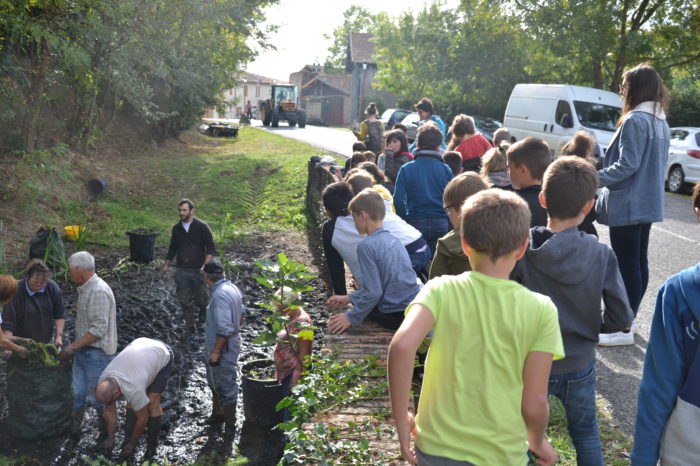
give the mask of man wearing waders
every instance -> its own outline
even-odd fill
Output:
[[[177,255],[175,278],[177,296],[181,304],[185,323],[188,331],[194,330],[194,306],[198,306],[200,323],[204,322],[208,299],[206,287],[202,279],[201,270],[204,264],[210,262],[215,252],[215,246],[210,228],[206,223],[194,217],[195,206],[190,199],[181,199],[178,204],[178,208],[180,220],[172,229],[171,241],[162,270],[163,274],[168,270],[173,260]]]
[[[225,278],[224,268],[215,260],[205,265],[203,271],[204,280],[211,289],[212,294],[206,317],[205,338],[205,347],[208,360],[206,366],[208,384],[213,394],[213,408],[210,420],[212,424],[225,422],[224,449],[230,448],[234,436],[236,420],[236,405],[238,393],[238,358],[240,350],[240,332],[243,314],[242,293],[233,283]]]
[[[104,417],[107,433],[106,438],[100,447],[104,455],[109,457],[114,446],[117,417],[116,400],[123,399],[127,402],[124,429],[124,442],[119,460],[121,462],[132,456],[142,434],[147,426],[147,448],[143,460],[149,460],[154,457],[158,446],[158,438],[161,430],[163,413],[160,402],[161,396],[165,390],[173,365],[173,353],[170,347],[161,341],[142,337],[134,340],[112,360],[102,373],[95,391],[96,398],[105,404]]]
[[[116,304],[113,293],[108,284],[95,274],[95,261],[93,256],[84,250],[70,256],[68,260],[69,277],[77,285],[78,297],[75,321],[75,341],[63,349],[58,357],[62,361],[67,361],[74,357],[72,371],[73,407],[71,429],[71,440],[77,442],[80,438],[84,414],[88,404],[93,405],[97,411],[100,430],[100,438],[104,439],[106,432],[103,420],[103,403],[94,397],[95,388],[101,373],[113,358],[117,350]]]

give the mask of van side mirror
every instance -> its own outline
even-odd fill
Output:
[[[560,126],[561,126],[565,128],[573,128],[573,121],[571,115],[567,114],[565,114],[561,117]]]

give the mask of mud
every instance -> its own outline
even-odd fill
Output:
[[[191,464],[198,461],[205,464],[216,464],[222,441],[222,429],[213,428],[204,422],[211,412],[211,393],[205,381],[203,325],[199,324],[198,332],[190,339],[185,333],[181,312],[175,296],[172,274],[162,276],[155,265],[123,265],[129,251],[109,249],[92,252],[96,255],[98,272],[111,286],[116,298],[119,346],[120,350],[134,339],[143,336],[160,339],[171,346],[175,355],[175,365],[162,400],[164,420],[157,460],[161,464]],[[238,367],[250,360],[271,355],[272,347],[252,346],[251,341],[264,328],[267,312],[254,304],[264,299],[264,291],[251,277],[258,272],[254,259],[275,259],[277,252],[285,252],[290,259],[304,263],[317,273],[313,251],[318,246],[300,235],[261,235],[226,247],[226,257],[238,268],[237,276],[229,277],[243,292],[246,311],[242,333],[242,349]],[[0,453],[21,459],[20,464],[86,464],[86,458],[97,458],[96,443],[98,432],[96,412],[89,409],[83,425],[82,438],[77,445],[71,444],[66,436],[39,442],[25,443],[13,439],[6,427],[5,373],[4,364],[0,374],[0,417]],[[239,390],[238,427],[236,441],[239,451],[235,456],[246,456],[255,465],[276,464],[285,440],[279,432],[260,431],[243,421],[242,394]],[[304,294],[306,309],[317,324],[325,320],[326,284],[319,278],[309,281],[316,290]],[[65,343],[74,341],[73,314],[77,298],[75,287],[70,283],[59,281],[65,297],[67,311]],[[121,426],[124,418],[124,405],[120,402],[117,447],[124,441]],[[134,458],[140,459],[145,451],[145,439],[143,436]],[[115,448],[112,458],[115,462],[120,449]],[[156,257],[163,257],[165,250],[156,251]],[[320,344],[317,338],[314,350],[320,350]]]

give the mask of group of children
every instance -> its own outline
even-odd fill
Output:
[[[392,407],[404,459],[422,464],[526,464],[531,457],[539,464],[554,464],[558,457],[544,435],[548,420],[548,394],[558,397],[564,406],[579,465],[603,465],[603,457],[596,419],[595,350],[600,334],[630,330],[633,315],[614,251],[597,240],[591,212],[600,181],[591,159],[589,136],[579,133],[552,164],[549,146],[542,140],[530,137],[510,145],[509,136],[482,156],[464,157],[458,169],[448,167],[449,153],[440,149],[444,136],[437,126],[428,122],[419,128],[414,153],[408,153],[401,129],[387,133],[387,150],[379,156],[384,167],[394,166],[392,158],[397,152],[405,158],[391,177],[377,167],[368,170],[368,161],[352,160],[348,178],[329,185],[321,195],[330,220],[323,227],[324,247],[336,293],[327,301],[335,310],[352,304],[351,308],[330,318],[328,329],[337,334],[368,317],[396,331],[389,349],[389,378]],[[688,407],[681,413],[677,407],[672,417],[678,431],[682,431],[683,413],[699,407],[699,370],[692,371],[697,344],[689,349],[663,349],[663,359],[685,368],[673,371]],[[657,381],[642,384],[639,413],[663,411],[666,418],[642,420],[644,436],[657,442],[638,447],[658,454],[660,438],[675,401],[666,385],[662,385],[669,397],[641,408],[642,395],[653,398],[659,390]],[[409,411],[409,393],[416,351],[432,331],[417,417]],[[484,167],[499,156],[505,159],[500,168],[504,176],[490,177],[472,159],[483,159]],[[692,305],[673,329],[673,341],[682,337],[683,328],[698,319]],[[699,276],[697,270],[668,287],[678,294],[691,294],[682,287]],[[348,263],[356,290],[347,295],[343,264]],[[665,330],[653,330],[650,345],[668,343]],[[422,269],[415,255],[427,247],[432,261]],[[697,187],[693,198],[700,217],[699,191]],[[469,126],[460,115],[452,127]],[[695,379],[691,385],[683,378],[690,371]],[[478,138],[468,147],[486,147]],[[693,441],[687,432],[677,443]],[[389,150],[389,136],[399,142]],[[411,448],[411,433],[416,433],[415,448]],[[462,143],[455,140],[447,149],[459,147]],[[692,296],[700,297],[700,289],[693,289]]]

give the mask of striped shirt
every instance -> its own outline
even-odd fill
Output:
[[[78,295],[75,324],[76,340],[89,333],[99,338],[89,346],[102,350],[107,355],[115,354],[117,349],[116,305],[113,293],[108,284],[95,274],[82,285],[77,287]]]

